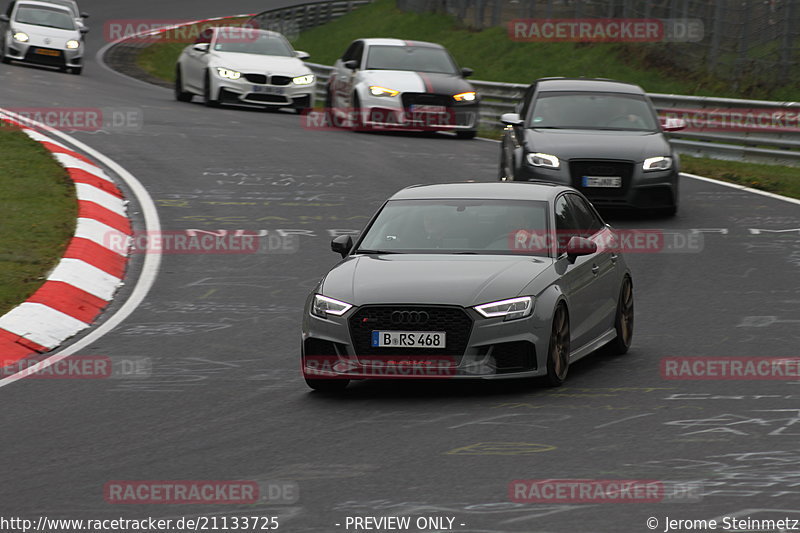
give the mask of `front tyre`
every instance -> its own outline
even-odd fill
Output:
[[[550,340],[547,359],[547,374],[546,376],[547,384],[552,387],[560,387],[564,382],[568,373],[570,350],[570,341],[569,318],[565,304],[559,304],[554,313]]]
[[[473,139],[477,136],[477,131],[473,130],[470,130],[466,131],[456,131],[456,137],[459,139]]]
[[[188,92],[184,91],[184,88],[182,78],[182,74],[180,68],[176,67],[175,81],[175,85],[174,89],[175,95],[176,100],[182,102],[190,102],[192,99],[192,94]]]
[[[73,67],[71,68],[70,69],[70,73],[72,73],[74,75],[81,75],[83,67]]]
[[[343,391],[348,385],[350,380],[346,379],[313,379],[306,377],[305,380],[308,386],[312,389],[320,392],[329,393],[334,393]]]
[[[631,277],[626,276],[621,286],[615,317],[615,326],[616,336],[612,341],[607,344],[607,352],[612,355],[620,355],[624,354],[628,351],[632,341],[634,322],[634,300]]]

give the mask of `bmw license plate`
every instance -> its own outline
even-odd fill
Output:
[[[266,86],[260,85],[253,85],[252,90],[253,93],[259,93],[277,95],[283,95],[285,92],[285,88],[281,87]]]
[[[582,176],[582,183],[583,187],[591,187],[614,188],[622,188],[622,178],[619,176]]]
[[[419,331],[417,332],[411,331],[372,331],[372,347],[414,348],[445,348],[446,344],[446,332]]]

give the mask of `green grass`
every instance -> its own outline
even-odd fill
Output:
[[[800,199],[800,168],[761,164],[719,160],[706,158],[699,158],[681,155],[681,167],[682,171],[774,193]]]
[[[74,186],[65,169],[54,160],[46,149],[17,129],[4,125],[0,129],[0,316],[22,302],[40,287],[45,277],[61,258],[67,244],[74,232],[77,208]]]

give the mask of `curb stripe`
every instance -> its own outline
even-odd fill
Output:
[[[67,258],[62,260],[59,264],[52,272],[48,278],[51,281],[63,281],[79,288],[99,298],[110,301],[117,288],[122,284],[122,280],[110,275],[98,268],[80,259]]]
[[[78,169],[103,179],[113,184],[113,181],[101,169],[78,158],[68,153],[59,152],[54,154],[57,161],[63,166],[68,169]]]
[[[91,240],[81,237],[76,236],[71,241],[64,254],[64,258],[80,259],[102,270],[111,276],[122,279],[125,273],[127,261],[125,257]]]
[[[76,184],[78,183],[90,185],[112,195],[121,199],[123,198],[123,194],[116,185],[101,178],[79,169],[73,168],[67,170],[71,178]]]
[[[89,324],[99,315],[108,302],[67,283],[56,281],[48,281],[26,301],[30,303],[37,303],[48,306],[85,323]]]
[[[85,200],[93,202],[102,206],[109,210],[123,216],[126,214],[125,203],[122,199],[90,185],[83,183],[77,183],[76,188],[77,198],[80,200]]]
[[[86,239],[123,257],[127,256],[127,251],[130,244],[130,236],[118,231],[111,227],[97,220],[86,218],[78,218],[75,237],[80,237]]]
[[[44,348],[43,352],[55,348],[68,338],[88,327],[89,325],[61,312],[41,304],[24,302],[5,315],[0,318],[0,328],[31,341]],[[4,357],[5,363],[9,363],[8,358]],[[29,355],[36,352],[31,351]]]
[[[78,214],[79,218],[92,219],[96,220],[117,230],[128,235],[132,234],[131,225],[129,219],[114,212],[96,203],[86,200],[78,200],[79,207]]]

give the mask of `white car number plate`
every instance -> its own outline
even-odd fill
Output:
[[[372,347],[379,347],[406,348],[445,348],[446,344],[446,332],[418,331],[372,331]]]
[[[261,93],[279,95],[283,95],[286,90],[282,87],[278,87],[258,85],[253,85],[252,92],[257,93]]]
[[[411,113],[445,114],[447,110],[445,106],[433,105],[411,105],[410,107]]]
[[[615,188],[622,188],[622,178],[618,176],[583,176],[582,181],[583,187],[592,187]]]

